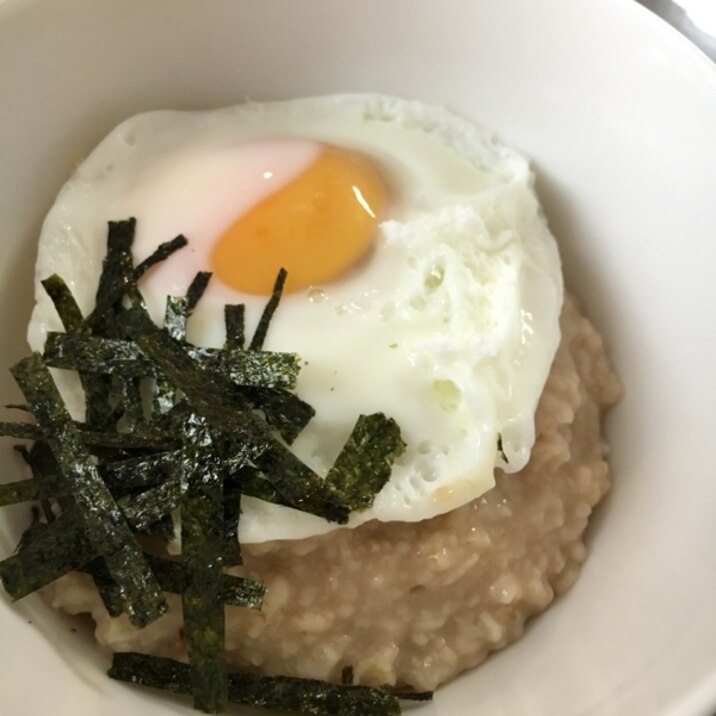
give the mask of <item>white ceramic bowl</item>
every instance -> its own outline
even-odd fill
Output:
[[[409,711],[422,716],[606,716],[707,716],[716,708],[716,440],[713,435],[716,390],[716,68],[671,29],[631,0],[445,0],[439,4],[410,0],[365,0],[339,3],[328,0],[7,0],[0,4],[0,210],[3,254],[0,270],[0,397],[17,397],[6,370],[26,349],[22,338],[31,307],[31,280],[36,240],[42,218],[74,164],[118,121],[136,112],[158,108],[204,108],[236,102],[246,96],[265,99],[348,91],[379,91],[446,105],[487,125],[532,157],[539,175],[538,187],[563,254],[568,283],[585,299],[590,314],[606,334],[610,351],[627,388],[626,398],[610,419],[615,485],[591,532],[592,554],[576,587],[528,630],[524,639],[438,693],[435,702]],[[44,713],[65,716],[192,713],[185,702],[112,682],[103,675],[108,660],[93,650],[91,641],[32,597],[15,606],[0,602],[0,713],[9,716]],[[3,481],[15,465],[9,441],[0,451]],[[0,546],[5,554],[12,538],[6,526]]]

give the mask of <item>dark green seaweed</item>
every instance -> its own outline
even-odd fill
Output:
[[[71,292],[64,281],[60,276],[54,274],[41,282],[46,292],[52,301],[65,328],[69,332],[80,330],[84,320],[82,313]]]
[[[135,280],[138,280],[151,268],[155,265],[166,260],[174,253],[188,244],[188,240],[183,235],[179,235],[172,239],[159,245],[151,255],[137,265],[134,271]]]
[[[122,221],[108,221],[107,251],[103,264],[96,295],[96,306],[86,321],[97,331],[106,329],[108,318],[105,314],[109,311],[119,306],[123,296],[127,295],[132,299],[136,299],[136,286],[135,273],[131,252],[136,226],[136,219],[132,218]]]
[[[47,443],[57,461],[61,476],[68,489],[72,494],[81,514],[89,541],[106,560],[109,571],[120,586],[130,620],[137,626],[144,626],[163,614],[167,607],[155,578],[143,558],[141,549],[100,475],[90,455],[83,447],[79,433],[65,407],[48,369],[36,352],[14,366],[11,371],[40,424],[45,430]]]
[[[290,445],[298,436],[315,414],[314,408],[293,393],[281,388],[260,387],[247,387],[242,390],[242,394],[248,399],[253,406],[262,411],[269,425],[274,426],[284,440]]]
[[[104,338],[81,333],[60,333],[50,332],[47,337],[44,349],[43,358],[47,364],[52,367],[75,370],[81,373],[91,373],[99,375],[117,374],[124,378],[151,376],[154,371],[154,365],[145,357],[134,343],[128,341]]]
[[[185,340],[186,336],[188,317],[189,313],[188,308],[188,299],[184,296],[168,296],[166,302],[164,324],[164,328],[174,340],[181,342]]]
[[[142,493],[122,498],[117,503],[131,527],[136,531],[143,531],[169,513],[180,506],[183,493],[186,489],[186,481],[180,473],[161,484]]]
[[[168,450],[178,447],[177,439],[165,433],[152,431],[127,433],[113,432],[99,432],[86,429],[86,424],[76,423],[74,425],[79,434],[79,438],[84,445],[123,449],[153,449]],[[0,422],[0,436],[41,441],[44,437],[43,429],[39,426],[25,423],[11,422]]]
[[[25,445],[17,445],[13,447],[21,456],[27,465],[30,467],[33,477],[32,481],[35,486],[37,498],[39,500],[46,522],[52,522],[55,518],[55,514],[52,507],[52,501],[54,497],[59,497],[61,506],[66,498],[61,495],[56,495],[54,491],[57,482],[50,478],[49,471],[44,471],[40,468],[37,453],[42,448],[42,443],[35,443],[31,452]],[[68,501],[63,505],[63,509],[67,509],[71,506]],[[54,460],[50,470],[54,473]]]
[[[128,220],[108,223],[107,252],[104,260],[96,294],[96,304],[92,313],[88,316],[82,329],[107,338],[117,338],[119,334],[116,312],[121,309],[121,302],[124,296],[128,296],[137,303],[141,298],[137,289],[131,250],[137,221],[132,218]],[[106,430],[116,422],[114,407],[111,402],[112,390],[111,380],[105,376],[91,377],[83,377],[86,396],[86,420],[89,425],[100,430]]]
[[[237,348],[243,348],[245,340],[245,307],[243,304],[233,305],[227,304],[224,308],[226,335],[225,347],[228,349]]]
[[[37,507],[33,506],[31,508],[31,523],[27,529],[22,534],[13,554],[17,554],[26,548],[27,546],[40,537],[44,530],[48,526],[46,522],[41,521],[41,515],[40,511]]]
[[[176,470],[180,470],[187,459],[187,454],[180,449],[113,462],[98,466],[103,479],[113,493],[118,494],[127,494],[137,490],[160,485],[165,481],[171,479]]]
[[[79,375],[82,386],[86,396],[87,414],[88,421],[92,424],[102,428],[108,427],[115,421],[109,401],[109,384],[107,380],[93,375],[86,375],[81,370]],[[42,281],[43,286],[53,302],[63,324],[68,334],[77,333],[85,330],[84,321],[81,311],[72,294],[61,277],[54,275]],[[101,396],[98,401],[95,396]]]
[[[182,346],[165,332],[155,326],[145,311],[136,306],[122,314],[122,324],[140,346],[143,352],[155,362],[171,382],[184,393],[191,404],[206,420],[212,428],[227,435],[249,459],[266,450],[271,441],[270,431],[251,410],[251,406],[237,394],[231,383],[215,372],[202,369],[185,351]]]
[[[234,566],[239,565],[243,563],[241,547],[238,536],[241,511],[241,494],[240,483],[235,480],[230,480],[227,475],[224,484],[224,539],[223,560],[225,566]]]
[[[159,371],[154,362],[145,356],[135,342],[97,337],[85,334],[51,333],[47,336],[43,357],[48,366],[75,370],[83,374],[116,375],[125,379],[158,375]],[[248,351],[241,349],[219,349],[201,348],[187,345],[182,347],[189,357],[205,368],[219,373],[241,387],[247,386],[266,391],[278,388],[294,388],[300,367],[300,360],[295,354]],[[183,341],[185,331],[185,312],[186,299],[170,297],[167,303],[167,315],[164,328],[175,341]],[[293,394],[286,394],[297,399]]]
[[[137,431],[130,433],[114,432],[97,432],[78,428],[79,438],[84,445],[91,447],[113,448],[119,450],[137,450],[144,449],[171,450],[179,446],[179,440],[163,432],[143,431]]]
[[[0,421],[0,436],[11,437],[19,439],[40,440],[43,438],[42,429],[37,426],[30,424],[15,422],[8,422]]]
[[[109,676],[114,679],[182,694],[190,694],[192,689],[190,668],[187,664],[161,657],[155,657],[130,652],[114,654],[112,665],[108,672]]]
[[[342,500],[342,496],[334,491],[330,485],[281,444],[276,443],[256,459],[256,464],[275,490],[280,494],[286,504],[302,511],[310,513],[340,524],[346,524],[350,510]]]
[[[281,676],[273,677],[264,677],[244,672],[237,672],[228,674],[228,698],[230,702],[243,705],[286,711],[313,716],[397,716],[401,713],[398,699],[388,688],[373,688],[361,686],[339,686],[320,681]],[[188,665],[169,659],[133,653],[114,654],[112,666],[108,673],[111,678],[182,694],[192,694],[192,682]]]
[[[281,298],[287,275],[286,269],[281,268],[278,274],[272,292],[271,296],[265,307],[261,317],[253,335],[250,345],[250,350],[259,350],[263,347],[271,320],[277,308]]]
[[[242,387],[247,386],[266,389],[295,387],[300,367],[300,360],[296,353],[249,351],[238,348],[230,349],[216,349],[187,347],[187,353],[205,368],[219,373],[228,378],[236,385]]]
[[[224,637],[224,606],[260,609],[267,589],[262,583],[223,573],[224,567],[242,564],[238,535],[242,495],[247,494],[308,512],[342,524],[352,510],[369,507],[404,447],[397,424],[382,414],[361,417],[325,480],[317,475],[287,448],[314,415],[313,408],[290,391],[296,384],[301,359],[295,354],[262,351],[287,275],[281,268],[247,350],[245,344],[245,306],[225,306],[226,342],[222,349],[196,347],[186,342],[187,322],[206,289],[212,274],[199,272],[183,297],[168,297],[163,329],[153,324],[136,283],[149,270],[188,243],[182,235],[163,244],[135,268],[131,253],[136,221],[109,222],[106,254],[96,293],[96,306],[86,319],[63,279],[54,275],[42,282],[68,332],[48,334],[43,358],[35,353],[11,369],[38,424],[0,421],[0,434],[36,441],[31,450],[17,448],[31,467],[34,478],[0,485],[0,505],[40,499],[45,521],[40,521],[38,510],[15,555],[0,563],[0,580],[15,600],[76,569],[91,576],[111,616],[126,612],[133,624],[142,628],[167,610],[163,592],[181,594],[189,664],[133,654],[116,654],[110,676],[192,695],[196,709],[218,714],[230,702],[317,715],[380,716],[400,713],[396,695],[386,688],[374,689],[283,677],[261,677],[246,673],[226,674]],[[77,371],[86,394],[86,420],[81,423],[71,420],[47,366]],[[173,510],[181,509],[182,558],[169,559],[144,552],[136,536],[148,535],[167,540],[174,537]],[[424,699],[430,694],[402,694],[399,698]],[[153,406],[142,399],[153,388]],[[158,542],[142,539],[145,549]]]
[[[405,448],[397,422],[380,413],[359,417],[349,438],[328,474],[325,481],[343,497],[344,502],[353,510],[361,510],[370,507],[373,503],[375,496],[389,480],[393,463],[403,452]]]
[[[260,610],[266,593],[266,587],[258,582],[240,577],[223,574],[221,578],[221,599],[226,606],[230,606]],[[118,616],[123,610],[121,592],[109,573],[102,559],[96,558],[77,569],[92,576],[110,616]],[[163,591],[169,593],[182,594],[187,585],[187,570],[182,562],[145,553],[145,558],[153,571]],[[47,527],[40,522],[40,527]]]
[[[70,492],[63,487],[56,477],[60,472],[51,450],[45,441],[36,441],[29,451],[25,451],[23,455],[31,469],[33,477],[38,487],[38,492],[47,522],[53,522],[55,515],[51,505],[56,502],[59,508],[65,512],[74,508],[74,502]]]
[[[316,680],[280,676],[270,677],[259,676],[246,672],[238,672],[229,674],[229,698],[231,702],[268,709],[283,710],[314,716],[398,716],[401,712],[398,700],[388,688],[373,688],[362,686],[339,686]]]
[[[223,505],[223,476],[217,459],[203,456],[198,459],[195,471],[188,476],[188,485],[182,501],[182,554],[187,573],[182,599],[184,622],[184,633],[189,655],[192,691],[195,708],[208,713],[218,713],[224,709],[228,699],[224,639],[225,617],[222,599]]]
[[[115,380],[115,391],[119,398],[119,407],[121,410],[121,419],[122,429],[131,433],[141,430],[145,421],[144,410],[141,389],[141,380],[138,378],[127,378]]]
[[[45,586],[55,580],[91,561],[97,556],[97,552],[86,538],[84,527],[77,514],[69,512],[62,515],[49,525],[38,523],[32,538],[27,540],[20,551],[0,563],[0,578],[5,589],[13,600],[17,600]]]
[[[195,277],[189,287],[186,296],[169,296],[166,303],[164,327],[171,337],[180,342],[184,342],[186,338],[188,319],[206,290],[212,273],[204,272],[199,272]]]
[[[263,606],[263,602],[267,589],[265,585],[259,582],[245,578],[227,575],[223,575],[222,580],[222,588],[223,600],[226,605],[260,610]]]
[[[106,609],[110,616],[117,617],[123,613],[124,607],[124,603],[121,590],[113,578],[108,569],[105,560],[99,557],[82,567],[79,571],[87,573],[91,576]]]
[[[198,272],[187,290],[186,298],[187,302],[187,314],[190,315],[194,310],[196,306],[201,299],[207,287],[212,276],[211,272]]]
[[[256,609],[261,608],[266,591],[266,587],[261,583],[245,578],[222,574],[221,579],[221,594],[224,605]],[[185,564],[181,561],[159,557],[147,554],[146,558],[164,592],[182,594],[186,588],[188,573]]]

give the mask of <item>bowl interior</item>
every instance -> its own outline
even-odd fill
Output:
[[[584,299],[589,314],[605,334],[609,350],[628,391],[609,421],[615,488],[592,526],[590,556],[580,581],[552,610],[531,625],[525,638],[440,692],[435,703],[415,709],[415,713],[468,716],[478,703],[482,714],[704,714],[716,701],[716,617],[711,603],[716,586],[712,546],[716,537],[713,420],[716,333],[713,322],[716,207],[716,68],[670,29],[634,3],[622,1],[513,0],[441,3],[439,14],[406,0],[341,3],[237,0],[101,3],[90,0],[7,0],[0,8],[0,132],[4,155],[0,167],[0,215],[4,219],[0,291],[1,396],[6,403],[20,398],[6,369],[26,352],[24,334],[31,307],[35,245],[42,219],[72,168],[117,122],[137,112],[161,108],[208,108],[252,98],[260,100],[349,91],[378,91],[445,105],[489,127],[533,159],[546,212],[561,248],[568,285]],[[0,702],[9,713],[31,713],[47,707],[62,715],[190,712],[185,704],[108,682],[87,635],[31,598],[18,606],[0,605],[4,643],[16,658],[8,660]],[[6,555],[26,508],[15,508],[0,535]],[[11,475],[19,463],[8,443],[0,452],[2,474]],[[29,690],[28,664],[36,664],[47,688]]]

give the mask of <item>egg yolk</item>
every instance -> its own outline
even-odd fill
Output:
[[[295,179],[257,204],[237,219],[215,244],[211,257],[212,270],[221,281],[239,291],[252,294],[270,294],[279,269],[284,267],[288,273],[285,289],[289,291],[328,282],[338,277],[358,261],[370,246],[377,221],[381,218],[386,199],[384,186],[375,168],[365,156],[343,149],[326,146],[314,162]]]

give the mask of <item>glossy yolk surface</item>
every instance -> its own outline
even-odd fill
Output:
[[[377,221],[381,218],[386,199],[384,186],[376,170],[367,158],[350,151],[327,146],[312,164],[296,178],[240,216],[216,242],[211,259],[212,270],[221,281],[239,291],[252,294],[270,294],[278,271],[283,267],[288,271],[286,290],[294,290],[331,281],[339,276],[359,260],[370,246]]]

